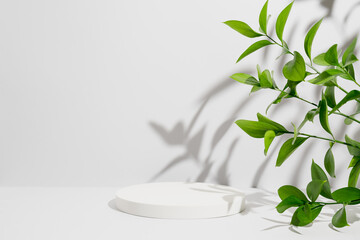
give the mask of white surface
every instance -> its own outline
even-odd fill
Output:
[[[147,240],[173,240],[196,239],[217,240],[221,239],[232,240],[244,239],[248,240],[271,239],[282,240],[307,239],[318,240],[322,239],[333,240],[345,239],[350,240],[358,240],[360,233],[359,210],[355,207],[347,214],[351,227],[335,230],[331,229],[328,225],[331,219],[330,213],[334,213],[335,209],[326,208],[317,221],[310,227],[289,227],[290,214],[287,210],[284,214],[279,214],[274,210],[279,199],[272,194],[254,189],[243,189],[247,197],[247,209],[241,213],[227,217],[208,219],[184,220],[170,220],[139,217],[124,213],[117,210],[113,201],[116,188],[2,188],[0,190],[0,240],[77,240],[81,239],[92,240],[106,239]]]
[[[268,52],[261,50],[246,58],[244,62],[235,65],[236,58],[255,40],[243,37],[221,22],[231,19],[243,20],[258,30],[258,14],[265,0],[225,0],[221,1],[195,0],[170,1],[166,0],[5,0],[0,2],[0,30],[1,34],[0,55],[0,186],[124,186],[147,182],[151,179],[158,181],[208,181],[240,187],[257,185],[274,191],[282,184],[293,183],[305,187],[310,179],[310,166],[312,158],[321,163],[328,146],[325,142],[305,142],[281,168],[274,168],[280,141],[275,139],[266,158],[263,154],[263,141],[248,136],[232,123],[238,118],[255,119],[257,112],[264,113],[267,106],[276,96],[268,91],[258,92],[249,97],[250,87],[238,84],[228,77],[236,72],[256,73],[256,62],[263,68],[270,67],[280,73],[274,60],[282,50],[271,45]],[[347,41],[359,28],[359,7],[354,8],[351,16],[344,22],[346,14],[358,0],[336,0],[330,17],[324,19],[313,44],[313,56],[333,44]],[[303,39],[306,29],[316,20],[329,13],[321,0],[296,0],[283,35],[291,48],[303,52]],[[292,105],[269,112],[270,117],[292,129],[290,122],[297,124],[304,118],[298,115],[310,109],[304,105]],[[334,154],[339,167],[336,175],[339,183],[346,183],[346,167],[350,158],[345,148],[334,146]],[[270,26],[274,24],[277,15],[291,0],[269,0]],[[330,122],[335,135],[343,131]],[[307,93],[307,86],[298,93]],[[276,78],[283,84],[283,78]]]
[[[150,183],[131,186],[119,190],[116,194],[116,205],[119,210],[132,214],[140,216],[159,218],[176,219],[214,218],[215,217],[229,216],[241,212],[245,206],[245,195],[238,189],[226,186],[206,183],[176,182],[162,182],[160,183]]]

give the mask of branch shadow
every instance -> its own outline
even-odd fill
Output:
[[[210,150],[205,158],[201,158],[199,155],[200,149],[203,148],[203,140],[206,126],[204,123],[200,128],[202,129],[193,135],[193,128],[198,122],[199,117],[206,107],[210,99],[217,95],[229,87],[232,82],[228,78],[219,83],[216,87],[209,90],[202,98],[202,103],[194,115],[191,119],[188,127],[183,127],[187,124],[182,120],[177,122],[172,129],[167,130],[162,124],[152,121],[149,124],[154,131],[168,146],[182,146],[184,150],[183,153],[173,159],[151,178],[149,181],[154,181],[169,170],[186,161],[194,161],[200,169],[199,174],[194,179],[199,182],[206,181],[209,177],[211,171],[213,170],[215,161],[212,157],[213,153],[234,122],[236,117],[243,108],[252,98],[248,97],[237,106],[231,116],[221,124],[218,127],[213,134],[210,146]],[[238,141],[238,138],[233,140],[228,149],[228,153],[222,161],[214,175],[214,180],[220,184],[230,184],[228,169],[229,164],[231,160],[233,152]]]

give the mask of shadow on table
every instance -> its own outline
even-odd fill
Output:
[[[338,232],[343,232],[339,229],[334,227],[331,222],[331,219],[336,212],[340,208],[334,205],[330,206],[325,206],[325,207],[330,209],[334,212],[332,213],[320,213],[320,214],[316,220],[312,223],[308,225],[302,227],[298,227],[289,225],[291,221],[292,216],[294,212],[294,209],[290,209],[286,211],[291,213],[292,214],[287,213],[283,214],[280,215],[288,220],[282,221],[263,217],[263,220],[264,219],[270,222],[275,223],[275,225],[273,225],[262,230],[264,231],[273,230],[271,229],[279,228],[284,227],[282,228],[287,228],[291,231],[297,234],[302,234],[302,233],[298,231],[302,228],[308,228],[312,226],[314,224],[321,222],[329,222],[328,227],[332,230]],[[360,221],[360,208],[357,206],[347,206],[347,220],[349,224],[356,223],[354,222]]]

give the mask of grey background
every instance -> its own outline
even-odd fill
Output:
[[[264,1],[227,0],[223,1],[148,1],[74,0],[56,1],[32,0],[0,1],[0,186],[123,186],[151,181],[206,181],[242,187],[252,186],[273,190],[283,184],[296,184],[302,186],[310,179],[310,165],[312,157],[321,165],[327,146],[326,142],[309,141],[280,168],[274,167],[278,150],[285,138],[274,142],[267,158],[263,154],[263,142],[245,135],[233,122],[238,118],[255,119],[257,112],[264,113],[267,106],[277,95],[268,91],[261,91],[249,96],[249,87],[238,84],[228,77],[235,72],[254,73],[256,64],[274,69],[280,86],[284,83],[278,66],[290,58],[275,60],[281,50],[273,46],[249,56],[244,62],[235,65],[235,60],[252,41],[236,33],[221,22],[232,19],[243,20],[258,30],[258,14]],[[359,32],[358,1],[298,1],[294,5],[284,35],[291,48],[303,52],[303,39],[310,26],[319,18],[326,16],[314,42],[314,55],[322,52],[336,42],[342,47]],[[299,124],[309,106],[288,99],[288,103],[271,108],[269,116],[291,128],[290,122]],[[344,147],[336,146],[334,152],[337,162],[337,184],[346,185],[347,166],[350,157]],[[270,24],[272,29],[277,15],[290,1],[274,1],[269,2]],[[301,95],[318,102],[321,89],[304,85],[298,90]],[[343,138],[345,129],[340,118],[331,121],[336,137]],[[327,135],[309,126],[303,130]],[[350,128],[350,135],[355,138],[358,133]],[[354,86],[344,83],[349,90]],[[317,118],[314,125],[319,126]]]

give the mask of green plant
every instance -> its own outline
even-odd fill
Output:
[[[269,148],[275,137],[284,134],[293,135],[284,142],[279,151],[276,163],[277,167],[281,166],[297,148],[310,138],[328,141],[330,146],[325,155],[324,161],[325,171],[313,160],[311,167],[311,180],[306,189],[306,195],[300,190],[294,186],[288,185],[283,186],[278,189],[278,195],[282,201],[275,207],[280,214],[292,207],[297,208],[292,217],[291,224],[297,226],[304,226],[314,221],[325,205],[337,204],[342,205],[332,218],[332,225],[339,228],[348,225],[346,218],[346,206],[360,204],[360,189],[356,187],[360,171],[360,143],[346,135],[343,140],[335,139],[329,124],[328,118],[332,115],[339,115],[345,118],[345,124],[360,123],[354,116],[360,112],[360,91],[354,89],[349,92],[343,88],[337,78],[349,81],[360,87],[355,78],[353,63],[357,61],[354,51],[357,39],[355,38],[342,55],[337,48],[337,44],[333,45],[325,52],[313,58],[312,53],[312,44],[317,31],[322,23],[322,19],[313,25],[306,35],[304,41],[304,49],[309,62],[305,62],[304,58],[298,51],[291,51],[283,38],[283,34],[288,17],[294,2],[290,3],[278,16],[275,25],[275,30],[278,41],[269,36],[267,29],[269,17],[267,11],[268,1],[266,1],[259,15],[260,32],[255,31],[246,23],[234,20],[226,21],[225,24],[246,37],[253,38],[263,38],[247,48],[236,61],[239,62],[245,57],[261,48],[272,45],[276,45],[282,48],[282,55],[292,55],[292,59],[283,66],[282,73],[286,81],[285,87],[279,88],[275,82],[273,74],[268,69],[261,71],[257,65],[257,77],[244,73],[234,73],[231,78],[241,83],[252,86],[251,93],[263,89],[269,89],[280,92],[278,96],[268,107],[267,111],[271,105],[280,103],[284,98],[294,98],[307,103],[310,107],[299,127],[293,124],[294,130],[288,130],[282,125],[258,113],[257,121],[243,120],[236,120],[236,124],[251,137],[264,139],[264,154],[266,155]],[[340,144],[346,146],[351,158],[349,165],[351,169],[348,180],[348,186],[332,191],[327,176],[335,178],[335,162],[332,148],[334,144]],[[311,84],[322,86],[324,90],[318,103],[314,103],[301,97],[297,91],[298,84]],[[318,114],[321,126],[329,137],[324,137],[305,133],[300,130],[307,122],[312,122]],[[341,111],[342,106],[351,101],[357,101],[358,110],[349,116]],[[335,87],[346,94],[339,102],[335,96]],[[316,201],[320,195],[329,201]],[[323,67],[320,71],[316,65]]]

